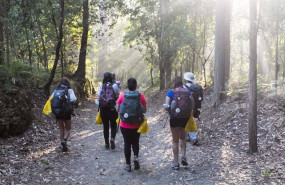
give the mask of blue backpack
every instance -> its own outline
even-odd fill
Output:
[[[144,118],[143,111],[143,107],[141,103],[140,102],[141,94],[137,91],[127,91],[125,92],[124,93],[124,100],[122,104],[120,106],[120,112],[119,110],[120,118],[121,120],[126,123],[139,123],[143,122]]]

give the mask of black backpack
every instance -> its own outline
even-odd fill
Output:
[[[127,91],[125,92],[124,93],[124,100],[122,104],[120,105],[120,109],[119,114],[120,112],[120,118],[123,122],[128,123],[139,123],[143,122],[144,118],[143,111],[143,107],[140,102],[141,94],[137,91]]]
[[[52,113],[56,116],[72,114],[72,110],[70,106],[70,102],[68,92],[68,86],[62,85],[60,85],[55,91],[53,97],[51,106],[52,108]]]
[[[197,84],[192,84],[190,87],[190,89],[186,84],[185,87],[192,92],[192,96],[194,100],[194,111],[193,115],[194,117],[199,119],[200,111],[199,109],[201,109],[201,104],[203,100],[203,89],[201,85]]]

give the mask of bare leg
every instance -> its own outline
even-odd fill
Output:
[[[178,162],[179,146],[179,131],[178,129],[180,128],[176,127],[171,127],[172,136],[173,140],[173,147],[174,161],[175,165],[176,165],[180,164]]]
[[[186,146],[185,133],[185,129],[180,127],[179,128],[179,134],[180,144],[180,148],[182,153],[182,157],[186,158]]]
[[[64,129],[65,131],[64,125],[64,121],[62,120],[57,120],[59,128],[60,136],[60,140],[64,139]]]
[[[64,139],[68,139],[69,135],[70,137],[71,127],[71,120],[65,120],[65,132]]]

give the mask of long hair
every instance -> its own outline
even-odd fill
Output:
[[[182,87],[183,85],[182,78],[180,76],[176,76],[176,78],[174,80],[174,88]]]

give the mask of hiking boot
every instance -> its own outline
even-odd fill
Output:
[[[113,138],[110,142],[111,145],[111,149],[115,149],[115,143]]]
[[[140,169],[140,165],[137,159],[135,159],[134,162],[134,168],[135,170],[139,170]]]
[[[181,163],[183,166],[187,166],[188,164],[188,163],[185,157],[182,157],[181,159]]]
[[[175,164],[173,163],[172,169],[175,170],[179,170],[180,168],[179,164]]]
[[[130,164],[126,164],[125,169],[127,172],[131,172],[131,165]]]
[[[62,148],[62,152],[67,152],[68,151],[67,144],[67,140],[66,139],[62,139],[61,142]]]

